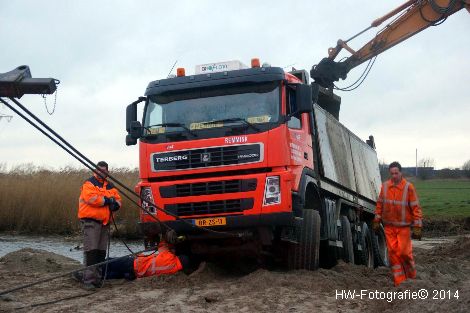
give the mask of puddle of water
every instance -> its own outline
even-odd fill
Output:
[[[83,258],[83,250],[78,250],[74,248],[83,245],[80,238],[76,240],[65,239],[59,236],[38,236],[8,235],[0,234],[0,257],[1,257],[11,252],[26,248],[41,249],[68,257],[82,262]],[[117,257],[126,255],[130,253],[120,240],[112,240],[110,248],[110,257]],[[129,247],[135,252],[143,250],[143,241],[132,241],[128,242],[126,241]]]

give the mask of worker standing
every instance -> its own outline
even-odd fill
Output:
[[[108,164],[103,161],[99,161],[92,177],[85,181],[81,188],[81,192],[79,200],[78,218],[80,219],[81,227],[83,238],[84,264],[88,266],[105,261],[107,246],[109,238],[109,222],[111,215],[121,207],[121,198],[117,190],[112,183],[107,181],[108,173]],[[90,289],[101,286],[101,272],[95,266],[84,271],[80,277],[75,277],[83,282],[85,288]]]
[[[411,238],[420,240],[422,235],[422,212],[414,185],[402,178],[401,165],[397,162],[392,162],[389,166],[390,179],[382,184],[381,190],[377,202],[375,216],[372,227],[376,233],[380,227],[380,222],[384,223],[385,234],[392,274],[395,286],[397,286],[408,278],[416,278],[416,270],[412,252]],[[410,234],[410,225],[412,228],[412,234]]]

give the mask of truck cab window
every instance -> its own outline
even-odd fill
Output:
[[[286,110],[287,115],[292,113],[290,112],[295,112],[297,111],[296,102],[296,97],[295,90],[291,89],[292,88],[287,88]],[[291,117],[291,118],[287,123],[287,127],[294,129],[301,129],[302,127],[301,122],[301,118],[300,114],[296,114]]]

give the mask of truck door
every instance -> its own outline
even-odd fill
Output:
[[[299,168],[294,170],[296,175],[301,173],[304,167],[313,168],[312,133],[311,135],[309,124],[309,117],[307,112],[302,114],[294,114],[287,123],[289,135],[289,146],[292,166],[298,166]],[[295,85],[290,85],[286,90],[286,112],[288,115],[297,111],[296,104]]]

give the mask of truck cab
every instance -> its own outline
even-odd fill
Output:
[[[325,176],[314,114],[315,104],[323,95],[323,108],[316,106],[325,114],[333,116],[339,112],[339,98],[325,97],[318,86],[310,85],[305,71],[285,72],[282,68],[262,65],[255,58],[249,68],[237,60],[197,66],[195,75],[185,75],[184,69],[177,69],[178,76],[150,82],[146,90],[142,122],[137,121],[137,107],[135,103],[127,107],[127,145],[139,143],[140,182],[135,188],[148,212],[141,212],[139,226],[148,244],[154,243],[165,229],[172,229],[187,239],[184,245],[192,253],[207,256],[233,253],[257,256],[267,251],[282,250],[290,243],[294,248],[300,244],[305,211],[307,206],[315,212],[314,221],[308,218],[316,236],[315,250],[324,241],[329,248],[339,242],[337,223],[342,210],[335,205],[328,211],[325,201],[350,203],[354,211],[363,210],[366,204],[373,217],[372,199],[363,196],[361,205],[356,193],[332,179],[330,191],[321,189],[321,181]],[[317,259],[312,266],[317,268]]]

